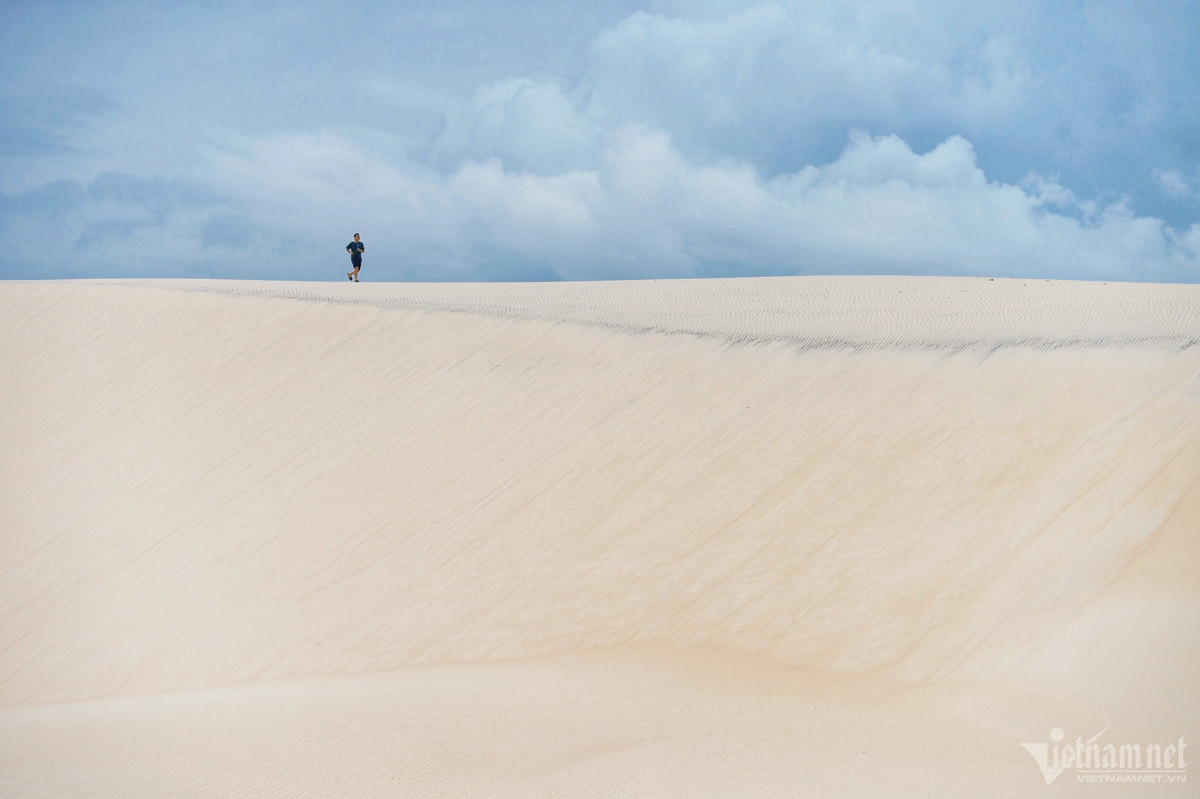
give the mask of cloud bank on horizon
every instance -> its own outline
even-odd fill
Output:
[[[944,274],[1196,282],[1200,279],[1200,34],[1200,10],[1192,1],[1055,3],[1011,2],[612,0],[591,9],[563,0],[349,2],[337,5],[281,0],[246,11],[217,11],[202,2],[5,3],[0,13],[0,277],[173,276],[338,279],[346,267],[345,244],[358,231],[367,245],[363,278],[377,280],[585,279],[820,273]]]

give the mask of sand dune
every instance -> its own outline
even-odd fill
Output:
[[[0,794],[17,796],[728,795],[1195,795],[1200,734],[1200,286],[872,277],[524,285],[301,284],[196,280],[0,283],[0,441],[0,753]],[[1070,768],[1049,784],[1023,742],[1052,744],[1053,729],[1117,744],[1199,742],[1179,781],[1149,786],[1085,782]]]

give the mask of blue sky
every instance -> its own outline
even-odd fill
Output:
[[[498,0],[313,3],[290,1],[247,5],[176,2],[4,2],[0,18],[0,277],[179,276],[344,280],[346,242],[358,231],[367,245],[364,280],[583,279],[837,273],[939,274],[1200,282],[1200,7],[1193,1],[807,2]]]

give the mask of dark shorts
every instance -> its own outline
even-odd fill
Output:
[[[361,267],[362,257],[356,255],[352,255],[352,266],[357,269]]]

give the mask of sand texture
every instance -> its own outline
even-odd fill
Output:
[[[803,278],[543,284],[333,284],[220,281],[0,282],[0,797],[567,796],[1196,796],[1200,761],[1200,286],[969,279]],[[1053,746],[1051,731],[1100,743],[1187,744],[1184,772],[1154,786],[1085,781],[1083,769],[1067,768],[1049,784],[1026,743]]]

